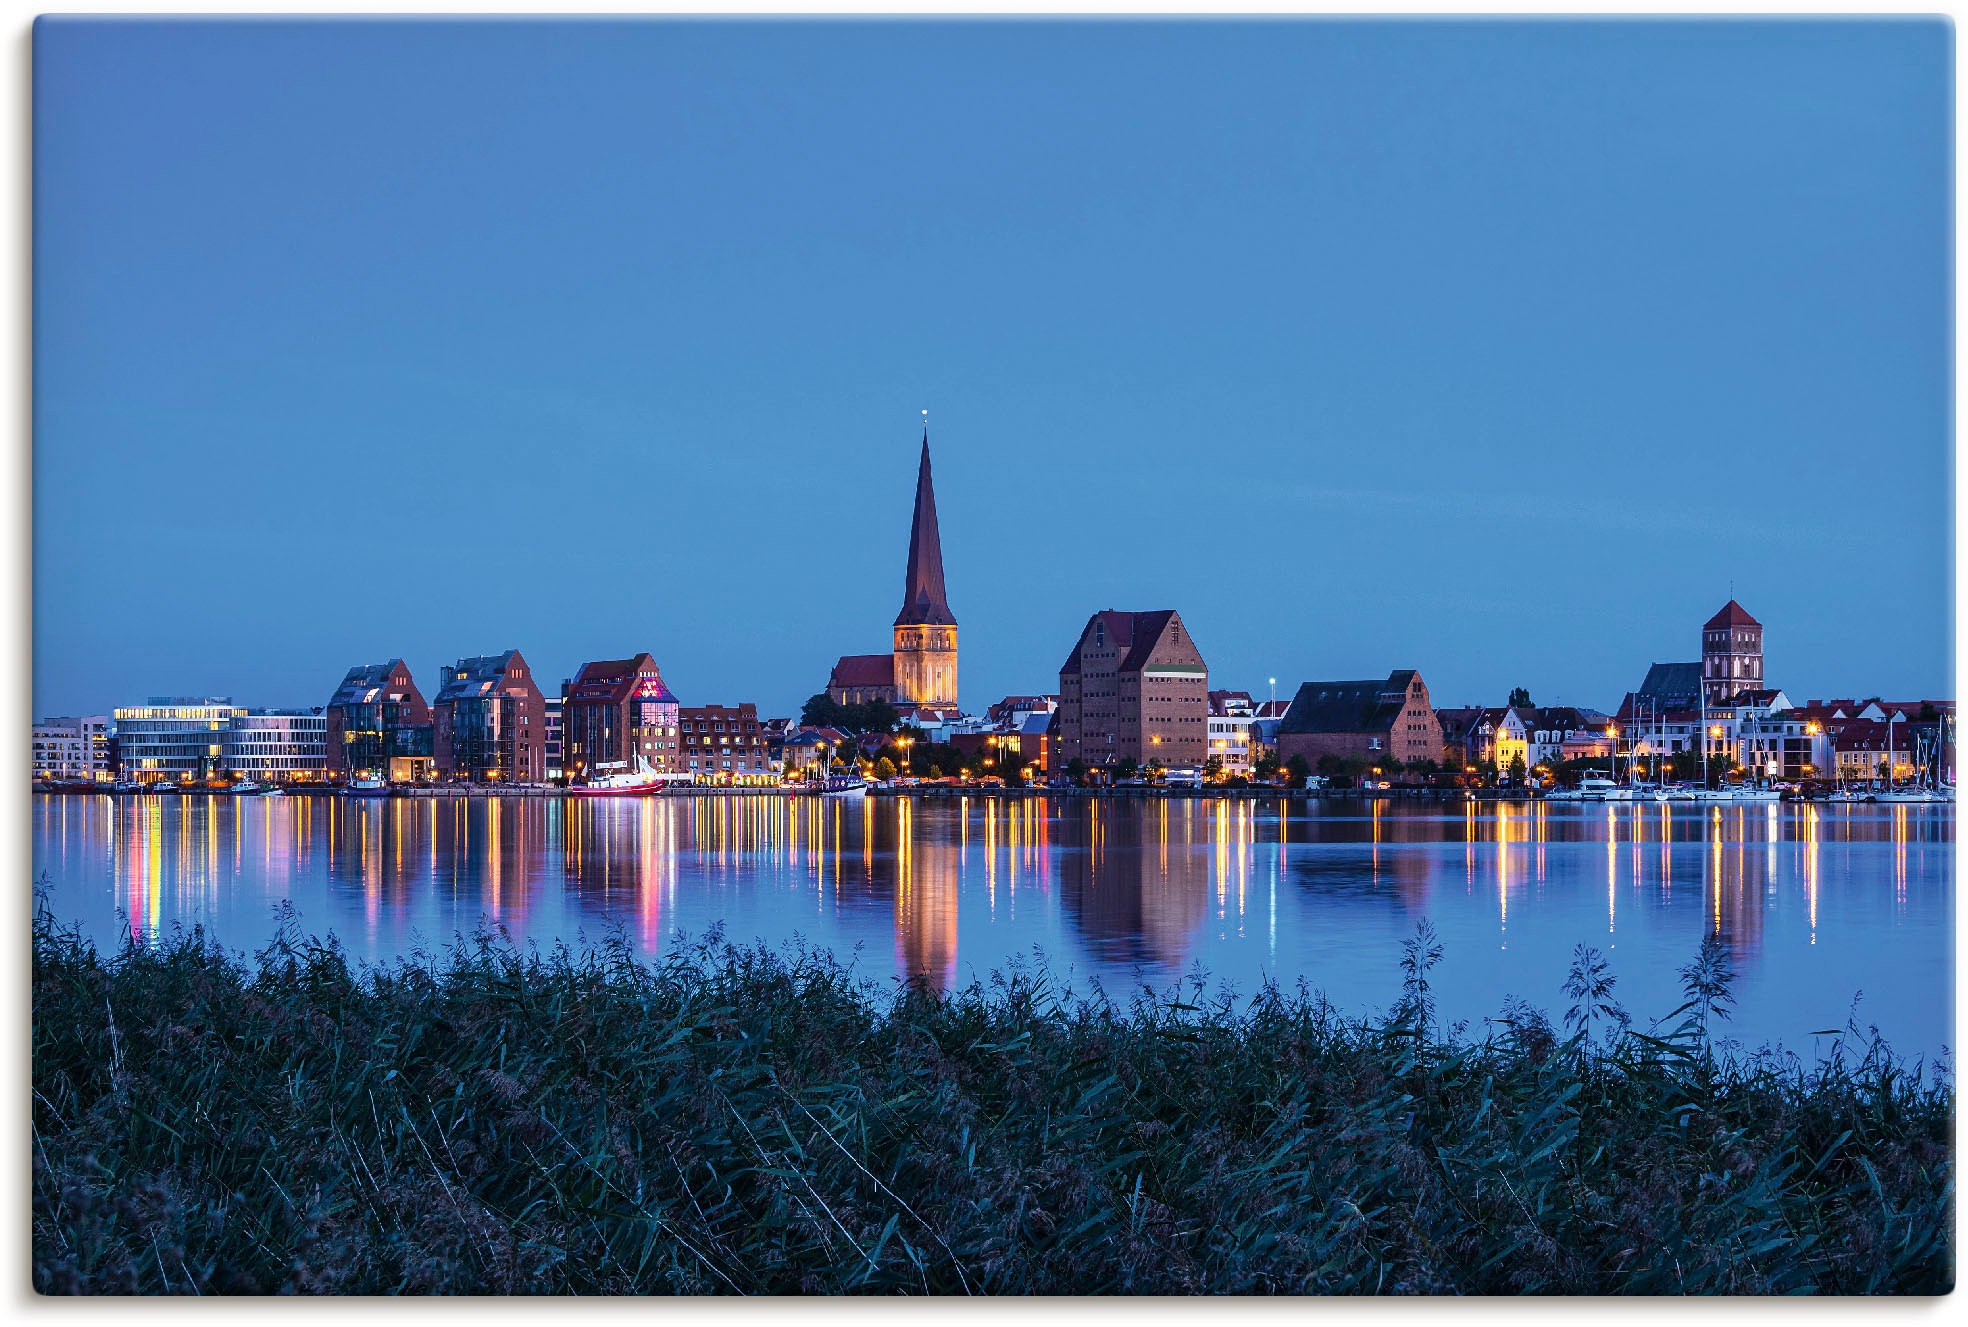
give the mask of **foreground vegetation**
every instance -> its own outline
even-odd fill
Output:
[[[482,937],[439,959],[360,970],[333,947],[285,939],[244,963],[191,935],[106,957],[42,919],[34,938],[33,1282],[43,1293],[1468,1292],[1944,1292],[1952,1286],[1952,1084],[1904,1069],[1872,1038],[1819,1064],[1717,1054],[1707,1034],[1729,1003],[1727,963],[1712,945],[1686,972],[1690,998],[1667,1034],[1628,1027],[1601,959],[1581,950],[1561,1030],[1520,1006],[1475,1033],[1437,1027],[1427,977],[1439,951],[1424,930],[1408,948],[1404,1002],[1384,1021],[1349,1021],[1303,990],[1201,1001],[1195,984],[1125,1003],[1066,997],[1041,974],[1019,973],[941,999],[918,989],[882,996],[823,955],[733,949],[711,939],[649,966],[619,947],[540,956]]]

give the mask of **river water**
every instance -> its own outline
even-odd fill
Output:
[[[1619,979],[1616,994],[1642,1025],[1680,1003],[1678,975],[1709,932],[1720,932],[1738,971],[1738,1004],[1727,1034],[1749,1047],[1776,1043],[1810,1056],[1853,1009],[1905,1055],[1934,1058],[1953,1045],[1953,807],[1780,805],[1698,808],[1327,801],[686,797],[602,800],[35,796],[34,863],[49,909],[103,945],[196,923],[229,948],[252,952],[272,938],[284,903],[305,932],[336,936],[352,955],[378,960],[447,947],[458,934],[496,924],[521,945],[593,942],[617,931],[648,955],[721,923],[728,940],[824,946],[876,981],[916,972],[945,990],[1041,958],[1058,977],[1118,994],[1199,971],[1246,993],[1268,977],[1322,991],[1348,1013],[1382,1012],[1400,996],[1400,944],[1427,917],[1445,952],[1432,977],[1441,1015],[1479,1027],[1513,996],[1562,1015],[1561,983],[1575,945],[1600,948]]]

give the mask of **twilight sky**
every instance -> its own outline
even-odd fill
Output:
[[[1421,669],[1438,705],[1500,702],[1519,683],[1540,702],[1613,706],[1652,661],[1696,657],[1699,625],[1734,592],[1766,625],[1770,680],[1794,697],[1951,693],[1951,30],[1943,23],[411,23],[41,21],[35,26],[35,712],[97,712],[153,694],[228,694],[248,705],[322,705],[347,666],[402,655],[431,695],[444,662],[518,646],[543,678],[648,648],[685,704],[750,700],[789,713],[843,653],[885,651],[901,588],[921,408],[928,408],[965,707],[1057,685],[1056,670],[1092,610],[1179,608],[1222,687]]]

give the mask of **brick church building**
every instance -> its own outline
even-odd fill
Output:
[[[837,661],[827,684],[827,695],[838,704],[856,704],[876,700],[888,701],[904,714],[950,718],[957,716],[957,622],[947,602],[926,425],[921,450],[902,606],[893,624],[893,651],[887,654],[844,656]]]

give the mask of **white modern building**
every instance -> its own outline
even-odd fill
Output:
[[[327,778],[326,717],[319,709],[309,710],[247,710],[235,716],[223,736],[223,771],[237,779],[265,783],[313,783]]]
[[[33,724],[33,779],[46,782],[107,782],[111,777],[109,745],[111,722],[108,716],[50,716]]]
[[[247,712],[224,697],[152,697],[146,704],[120,707],[114,710],[118,764],[122,777],[144,783],[202,781],[213,777],[223,770],[226,737],[235,720]]]
[[[1207,718],[1206,758],[1220,759],[1224,777],[1251,776],[1253,764],[1252,727],[1255,721],[1249,714],[1212,715]]]
[[[543,696],[545,711],[545,755],[546,777],[549,782],[558,782],[566,777],[564,762],[564,717],[565,695]]]

